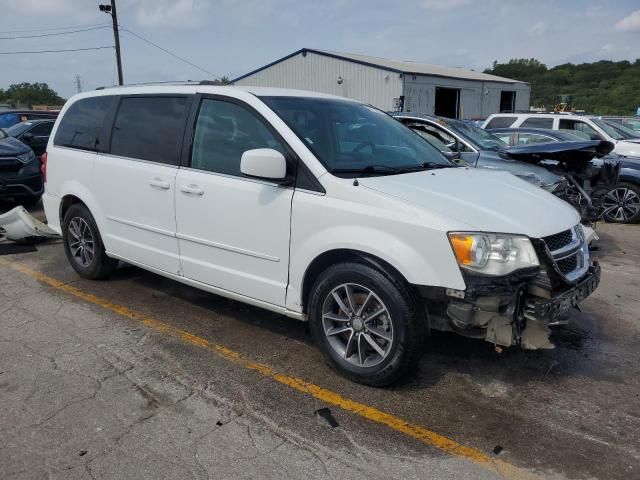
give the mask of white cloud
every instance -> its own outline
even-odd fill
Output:
[[[187,28],[199,25],[204,21],[209,6],[209,2],[201,0],[138,0],[135,10],[135,19],[138,24],[147,27]]]
[[[421,5],[424,9],[441,10],[446,10],[453,9],[469,5],[474,1],[472,0],[422,0]]]
[[[548,26],[546,23],[542,22],[538,22],[533,25],[527,29],[527,32],[533,35],[540,35],[544,33],[548,30]]]
[[[640,10],[638,10],[633,12],[629,15],[616,23],[614,28],[619,31],[633,31],[640,30]]]
[[[97,2],[88,2],[85,0],[58,0],[54,1],[36,0],[5,0],[3,7],[19,14],[35,16],[64,17],[68,20],[77,21],[82,21],[93,20],[99,17],[100,13],[98,9]]]

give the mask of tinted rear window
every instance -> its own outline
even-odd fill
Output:
[[[101,131],[107,112],[112,100],[112,97],[103,96],[80,99],[71,105],[63,117],[57,130],[54,140],[55,145],[94,151],[98,149],[99,139]]]
[[[523,127],[538,128],[553,129],[553,118],[542,118],[530,117],[525,120],[520,126]]]
[[[179,164],[179,151],[181,143],[188,103],[188,97],[127,97],[123,98],[117,113],[112,135],[110,154],[174,165]]]
[[[513,117],[495,117],[490,120],[485,128],[487,129],[498,128],[506,128],[510,127],[515,121],[518,117]]]

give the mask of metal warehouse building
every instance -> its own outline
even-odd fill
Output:
[[[476,118],[500,112],[525,111],[529,109],[530,87],[527,83],[465,69],[445,67],[352,54],[331,52],[304,48],[231,81],[237,85],[245,85],[302,89],[338,95],[368,103],[386,111],[401,111],[427,113],[453,118]]]

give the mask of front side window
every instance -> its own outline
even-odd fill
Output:
[[[580,120],[560,119],[559,126],[559,130],[573,130],[581,133],[587,136],[593,140],[600,140],[601,138],[597,131],[586,123]]]
[[[521,127],[553,129],[553,118],[535,117],[530,117],[525,120],[520,126]]]
[[[110,153],[115,155],[173,165],[178,165],[180,149],[188,103],[188,97],[173,97],[167,96],[147,97],[124,97],[121,101],[116,117],[113,129]]]
[[[65,113],[58,127],[54,140],[54,145],[81,149],[84,150],[96,151],[99,146],[99,138],[108,109],[111,104],[112,97],[104,96],[93,97],[81,99],[73,103]]]
[[[34,137],[41,136],[48,136],[51,132],[53,126],[53,122],[46,122],[40,123],[35,125],[28,133],[32,134]]]
[[[327,170],[338,176],[353,176],[363,172],[374,175],[396,174],[423,168],[449,167],[453,165],[439,151],[410,129],[388,115],[372,107],[350,101],[321,98],[289,97],[260,97],[264,102],[282,119],[314,154]]]
[[[194,132],[191,161],[190,166],[196,169],[236,176],[241,176],[240,165],[242,154],[249,150],[261,148],[270,148],[285,153],[283,146],[255,114],[244,107],[227,101],[208,99],[203,99]]]

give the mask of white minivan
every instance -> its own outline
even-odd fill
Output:
[[[76,95],[67,102],[56,121],[43,163],[46,185],[44,204],[49,225],[63,235],[65,252],[73,268],[84,278],[103,278],[113,271],[120,260],[195,287],[309,322],[314,338],[332,366],[349,378],[372,386],[392,383],[418,361],[428,329],[444,330],[487,341],[494,345],[549,349],[549,326],[564,322],[563,314],[593,292],[600,280],[600,268],[591,260],[578,213],[564,201],[510,174],[456,166],[409,128],[375,108],[343,98],[303,91],[193,84],[112,88]]]

